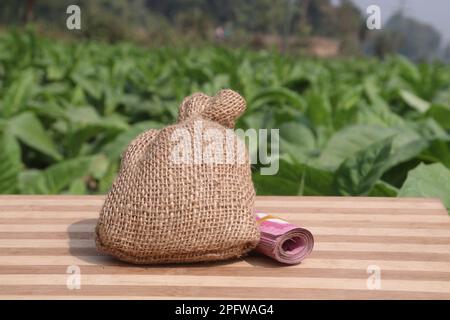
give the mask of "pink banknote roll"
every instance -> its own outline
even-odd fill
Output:
[[[288,264],[298,264],[310,254],[313,248],[314,242],[313,235],[308,230],[292,224],[282,219],[263,213],[256,213],[257,218],[261,234],[261,238],[255,250],[280,262]]]

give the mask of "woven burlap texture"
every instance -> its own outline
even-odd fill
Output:
[[[140,264],[179,263],[221,260],[242,256],[256,246],[260,237],[254,213],[255,193],[251,177],[250,161],[246,148],[237,148],[238,144],[242,142],[233,131],[231,135],[234,151],[241,150],[245,161],[237,161],[240,152],[235,152],[232,163],[218,161],[195,163],[178,163],[173,161],[173,149],[181,144],[173,138],[180,129],[192,135],[200,123],[202,138],[209,132],[226,136],[234,126],[234,122],[245,109],[245,101],[238,93],[225,88],[212,98],[202,93],[196,93],[184,99],[179,110],[178,123],[159,130],[151,129],[141,134],[131,142],[122,157],[120,170],[104,202],[95,231],[95,239],[98,250],[128,262]],[[224,147],[216,149],[222,152],[222,160],[230,156],[230,152]],[[187,153],[192,155],[200,149],[191,144]],[[208,144],[208,140],[201,141],[202,151]]]

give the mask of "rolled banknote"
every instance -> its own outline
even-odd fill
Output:
[[[292,224],[282,219],[263,213],[256,213],[257,221],[259,225],[261,234],[260,242],[258,244],[255,250],[280,262],[288,264],[298,264],[307,256],[311,253],[314,243],[313,235],[308,230]]]

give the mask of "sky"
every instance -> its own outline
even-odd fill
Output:
[[[434,26],[441,34],[443,43],[450,43],[450,0],[352,0],[365,14],[366,8],[371,5],[378,5],[380,8],[382,25],[395,12],[403,6],[405,15],[413,17],[420,21],[428,23]]]

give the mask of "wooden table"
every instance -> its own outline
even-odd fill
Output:
[[[142,267],[129,265],[98,254],[95,250],[92,233],[104,196],[0,196],[0,299],[109,298],[187,299],[230,298],[247,299],[407,299],[450,299],[450,218],[441,202],[435,199],[358,198],[312,197],[257,197],[257,209],[277,215],[311,230],[316,240],[314,251],[301,265],[283,266],[265,257],[253,254],[241,260],[204,264]],[[77,290],[78,278],[81,285]]]

